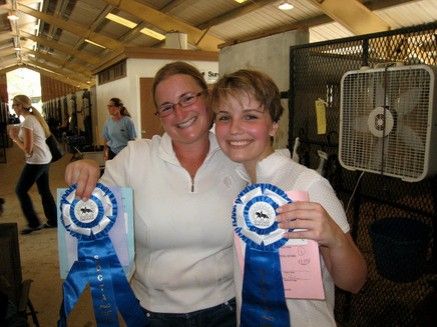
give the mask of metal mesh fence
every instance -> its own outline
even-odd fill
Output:
[[[346,170],[338,162],[341,77],[347,72],[357,70],[364,66],[375,68],[397,63],[406,65],[421,64],[437,67],[437,23],[334,41],[290,47],[290,75],[289,108],[290,112],[289,135],[289,144],[293,146],[296,136],[301,140],[298,152],[301,164],[316,169],[320,162],[320,151],[326,153],[327,158],[324,171],[345,206],[351,227],[351,232],[368,263],[369,275],[366,286],[356,295],[337,290],[335,316],[340,326],[426,326],[431,325],[428,317],[435,314],[435,302],[427,307],[428,298],[436,296],[437,266],[437,254],[435,241],[437,214],[436,177],[428,177],[419,182],[410,183],[397,178],[376,173]],[[320,120],[315,109],[316,99],[322,99],[326,106],[326,133],[317,133]],[[390,220],[400,223],[387,229],[391,235],[379,235],[373,228],[377,222]],[[418,235],[413,227],[404,224],[411,221],[417,225],[426,225],[427,233]],[[437,116],[437,101],[434,99],[433,110]],[[397,236],[405,236],[409,242],[402,240]]]

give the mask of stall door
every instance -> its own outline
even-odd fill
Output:
[[[152,138],[152,136],[157,134],[162,135],[163,131],[159,118],[154,115],[155,109],[151,93],[153,78],[140,78],[140,92],[141,104],[141,138]]]

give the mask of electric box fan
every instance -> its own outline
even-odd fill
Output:
[[[339,162],[345,168],[351,170],[360,170],[399,178],[405,181],[416,182],[437,172],[437,116],[435,74],[435,68],[424,65],[413,65],[351,71],[343,75],[341,82],[340,120],[339,133]]]

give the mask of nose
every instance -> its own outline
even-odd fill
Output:
[[[239,120],[234,118],[232,118],[230,124],[230,133],[233,134],[237,134],[241,132],[241,125]]]
[[[186,110],[183,109],[186,109],[179,104],[180,103],[176,103],[174,104],[173,105],[173,110],[174,114],[178,116]]]

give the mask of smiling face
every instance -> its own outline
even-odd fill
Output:
[[[176,104],[172,113],[160,119],[164,129],[174,142],[172,143],[190,144],[199,141],[205,141],[208,137],[208,132],[211,124],[212,114],[208,108],[206,102],[205,95],[198,96],[196,101],[188,106],[183,108],[177,103],[188,94],[196,94],[203,91],[200,85],[191,76],[183,74],[176,74],[168,77],[161,81],[157,86],[155,92],[155,99],[157,108],[167,104]]]
[[[273,152],[273,148],[271,143],[271,139],[275,134],[278,128],[278,124],[273,121],[268,111],[249,93],[243,91],[237,93],[229,94],[225,98],[221,98],[216,108],[215,131],[218,142],[224,153],[232,160],[244,164],[248,170],[256,167],[256,163],[263,159]]]

